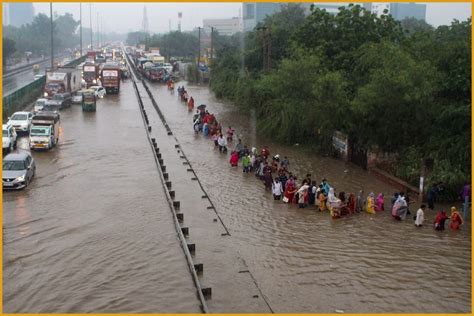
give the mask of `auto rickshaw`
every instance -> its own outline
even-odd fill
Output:
[[[96,110],[96,100],[95,91],[92,89],[85,89],[87,90],[83,90],[83,97],[82,106],[82,110],[86,112],[95,112]]]
[[[40,68],[39,64],[35,64],[34,66],[33,64],[33,72],[36,74],[38,74],[40,70]]]

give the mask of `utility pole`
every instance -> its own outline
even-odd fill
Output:
[[[271,64],[271,53],[272,49],[271,44],[271,36],[270,29],[268,28],[266,29],[267,45],[267,71],[270,71],[272,65]]]
[[[83,56],[83,52],[82,45],[83,44],[82,39],[82,3],[80,3],[80,54],[81,58]]]
[[[214,27],[211,26],[211,33],[210,54],[210,59],[208,67],[209,67],[209,86],[211,85],[212,75],[212,69],[211,69],[213,65],[213,50],[214,40],[213,42],[214,36]]]
[[[99,22],[99,12],[97,12],[97,47],[100,48],[100,37]]]
[[[213,46],[214,42],[213,44],[214,32],[214,27],[211,26],[211,34],[210,49],[211,49],[210,56],[210,62],[211,60],[210,64],[212,63],[213,65]]]
[[[201,27],[198,27],[198,53],[197,66],[199,72],[199,63],[201,55]]]
[[[51,69],[54,69],[54,48],[53,31],[54,26],[53,22],[53,18],[52,1],[50,4],[50,20],[51,38]]]
[[[92,5],[93,4],[89,3],[90,11],[90,47],[92,51],[93,49],[93,39],[92,22]]]
[[[260,27],[256,29],[260,31],[260,35],[262,40],[262,45],[263,51],[262,49],[263,61],[263,67],[264,71],[269,71],[271,68],[271,37],[269,28],[265,27]]]
[[[425,159],[421,159],[420,164],[420,173],[419,190],[418,203],[421,205],[423,201],[424,186],[426,173],[426,168]]]

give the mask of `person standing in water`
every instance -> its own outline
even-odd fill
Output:
[[[439,211],[437,215],[435,220],[434,225],[435,230],[442,231],[446,230],[445,229],[445,222],[448,218],[445,211],[443,210],[444,211]]]
[[[233,140],[234,129],[230,126],[229,126],[226,133],[227,133],[227,142],[232,142]]]
[[[281,195],[283,192],[283,190],[281,182],[280,182],[278,177],[275,177],[275,178],[272,184],[272,191],[274,198],[274,200],[279,200],[281,199]]]
[[[361,213],[364,209],[365,202],[364,199],[363,194],[364,196],[364,191],[362,190],[360,190],[358,196],[357,194],[356,203],[356,212]]]
[[[375,214],[375,205],[374,194],[372,191],[367,198],[367,213],[371,214]]]
[[[285,197],[284,201],[285,203],[289,203],[291,204],[293,202],[295,194],[297,191],[295,183],[293,179],[293,176],[290,176],[286,183],[285,192],[284,197]]]
[[[280,167],[286,171],[288,171],[288,170],[290,163],[287,156],[284,156],[284,158],[280,163]]]
[[[266,189],[271,189],[272,187],[272,170],[270,166],[268,164],[266,160],[264,163],[263,171],[264,177],[264,182]]]
[[[463,220],[462,217],[455,207],[451,207],[450,226],[451,230],[458,230],[461,225],[463,224]]]
[[[231,154],[230,161],[229,161],[232,167],[236,167],[238,166],[238,162],[239,158],[238,153],[235,151],[234,150]]]
[[[322,181],[322,188],[325,195],[328,196],[330,189],[331,188],[326,179],[324,178]]]
[[[426,207],[425,203],[424,205],[423,203],[418,210],[415,216],[415,225],[416,227],[420,227],[423,225],[424,219],[424,211]]]
[[[384,198],[383,193],[379,193],[379,194],[376,201],[376,211],[384,211]]]
[[[222,134],[220,134],[219,138],[218,136],[218,141],[219,151],[222,153],[226,153],[227,151],[227,142],[225,138],[224,138]]]
[[[250,156],[248,155],[244,155],[242,159],[243,173],[249,173],[250,169]]]

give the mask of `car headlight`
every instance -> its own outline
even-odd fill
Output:
[[[94,79],[92,82],[95,84],[98,82]]]
[[[24,181],[25,179],[25,175],[23,175],[21,176],[16,178],[16,181]]]
[[[46,91],[44,94],[44,97],[47,97],[48,95],[48,93]]]

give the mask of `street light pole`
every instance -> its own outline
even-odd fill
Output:
[[[97,11],[97,47],[100,48],[100,37],[99,39],[100,34],[99,27],[99,14]]]
[[[92,22],[92,5],[91,3],[89,4],[90,10],[90,42],[91,50],[93,50],[93,39]]]
[[[82,38],[82,3],[80,3],[80,54],[81,58],[83,56],[83,52],[82,45],[83,45]]]
[[[209,87],[211,84],[212,80],[212,76],[213,58],[213,50],[214,40],[213,42],[214,36],[214,28],[215,27],[211,26],[211,37],[210,50],[211,50],[210,54],[210,58],[208,66],[209,68]]]
[[[199,65],[201,54],[201,27],[198,27],[198,53],[197,66],[199,72]]]
[[[51,69],[55,68],[54,67],[54,48],[53,31],[53,26],[54,28],[53,22],[53,18],[52,1],[50,4],[50,20],[51,38]]]
[[[214,34],[214,27],[211,26],[211,41],[210,45],[211,47],[210,58],[212,64],[213,62],[213,44],[214,40],[213,42]]]

